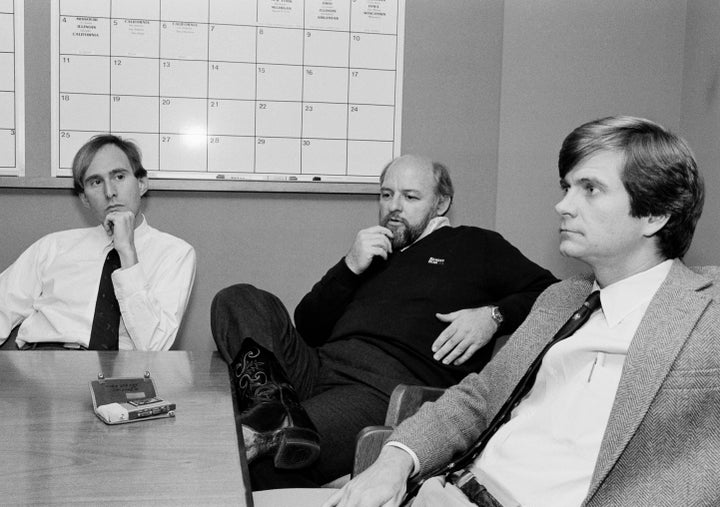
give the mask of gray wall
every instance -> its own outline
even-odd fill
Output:
[[[505,14],[497,208],[496,227],[524,252],[559,276],[565,277],[586,267],[559,256],[557,249],[557,217],[552,206],[561,198],[557,168],[557,155],[563,139],[572,129],[589,120],[615,114],[626,114],[650,118],[672,129],[677,129],[680,119],[685,23],[685,2],[676,0],[547,0],[542,2],[506,1]]]
[[[423,153],[450,165],[458,191],[451,215],[453,222],[496,228],[532,258],[563,277],[583,268],[557,254],[557,220],[552,209],[559,196],[556,166],[557,151],[564,136],[581,122],[611,114],[632,114],[652,118],[684,135],[696,152],[708,186],[706,210],[688,260],[693,263],[718,264],[718,218],[720,179],[717,168],[720,132],[717,95],[720,10],[715,0],[542,0],[450,0],[441,5],[431,0],[407,0],[402,152]],[[198,250],[198,273],[185,324],[175,347],[201,350],[213,348],[208,322],[211,298],[221,287],[244,280],[277,293],[291,310],[314,282],[345,253],[358,229],[376,223],[375,197],[366,195],[264,194],[154,191],[146,203],[146,212],[152,225],[186,239]],[[42,234],[65,228],[90,225],[76,199],[66,190],[0,189],[0,270],[11,263],[23,249]],[[49,49],[47,2],[27,1],[27,50],[35,59],[28,61],[27,89],[29,105],[27,160],[31,171],[49,166]]]
[[[684,65],[684,75],[680,129],[693,149],[705,179],[706,189],[704,211],[697,228],[693,245],[686,259],[689,264],[720,264],[720,88],[720,30],[720,3],[715,0],[694,0],[688,2],[687,25]]]

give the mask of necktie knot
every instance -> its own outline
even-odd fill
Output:
[[[590,294],[582,305],[572,316],[570,322],[572,322],[576,328],[585,322],[593,312],[601,306],[600,295],[600,291],[596,290]]]

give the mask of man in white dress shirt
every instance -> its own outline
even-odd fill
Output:
[[[718,267],[689,269],[680,261],[689,247],[704,200],[703,183],[686,142],[654,123],[640,118],[611,117],[581,125],[565,139],[559,157],[560,182],[564,195],[555,208],[560,218],[560,253],[587,263],[593,274],[571,278],[550,287],[539,297],[530,315],[483,372],[470,375],[434,403],[430,403],[396,429],[376,462],[328,500],[324,506],[396,506],[403,500],[408,479],[426,479],[413,506],[598,506],[717,505],[720,500],[720,449],[717,425],[720,415],[720,275]],[[591,293],[599,290],[601,305],[574,334],[550,347],[530,388],[485,446],[470,456],[463,476],[474,484],[472,492],[456,475],[444,475],[445,466],[473,446],[545,345]]]
[[[68,230],[50,234],[37,241],[0,275],[0,340],[5,341],[13,329],[19,325],[14,343],[5,343],[3,349],[85,349],[89,347],[99,283],[105,260],[111,250],[117,250],[120,267],[111,273],[112,283],[121,315],[115,348],[122,350],[168,350],[175,340],[193,285],[196,261],[194,248],[183,240],[150,227],[140,210],[142,197],[148,190],[147,172],[142,165],[139,150],[133,143],[112,135],[99,135],[88,141],[77,153],[73,162],[74,187],[82,202],[99,223],[97,227]]]

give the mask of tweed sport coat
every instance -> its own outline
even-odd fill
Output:
[[[720,267],[690,268],[675,260],[670,272],[651,302],[629,348],[615,400],[604,435],[584,506],[720,506]],[[531,362],[559,328],[582,303],[592,289],[592,278],[575,277],[551,286],[539,297],[527,319],[488,366],[480,374],[471,374],[437,401],[423,406],[417,415],[400,425],[390,439],[406,444],[418,454],[422,475],[449,461],[473,443],[508,396]]]

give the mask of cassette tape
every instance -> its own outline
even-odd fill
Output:
[[[157,393],[155,384],[148,371],[143,377],[117,377],[105,378],[103,374],[99,374],[97,380],[89,381],[94,413],[106,424],[119,424],[144,420],[175,416],[176,404],[163,399]]]

